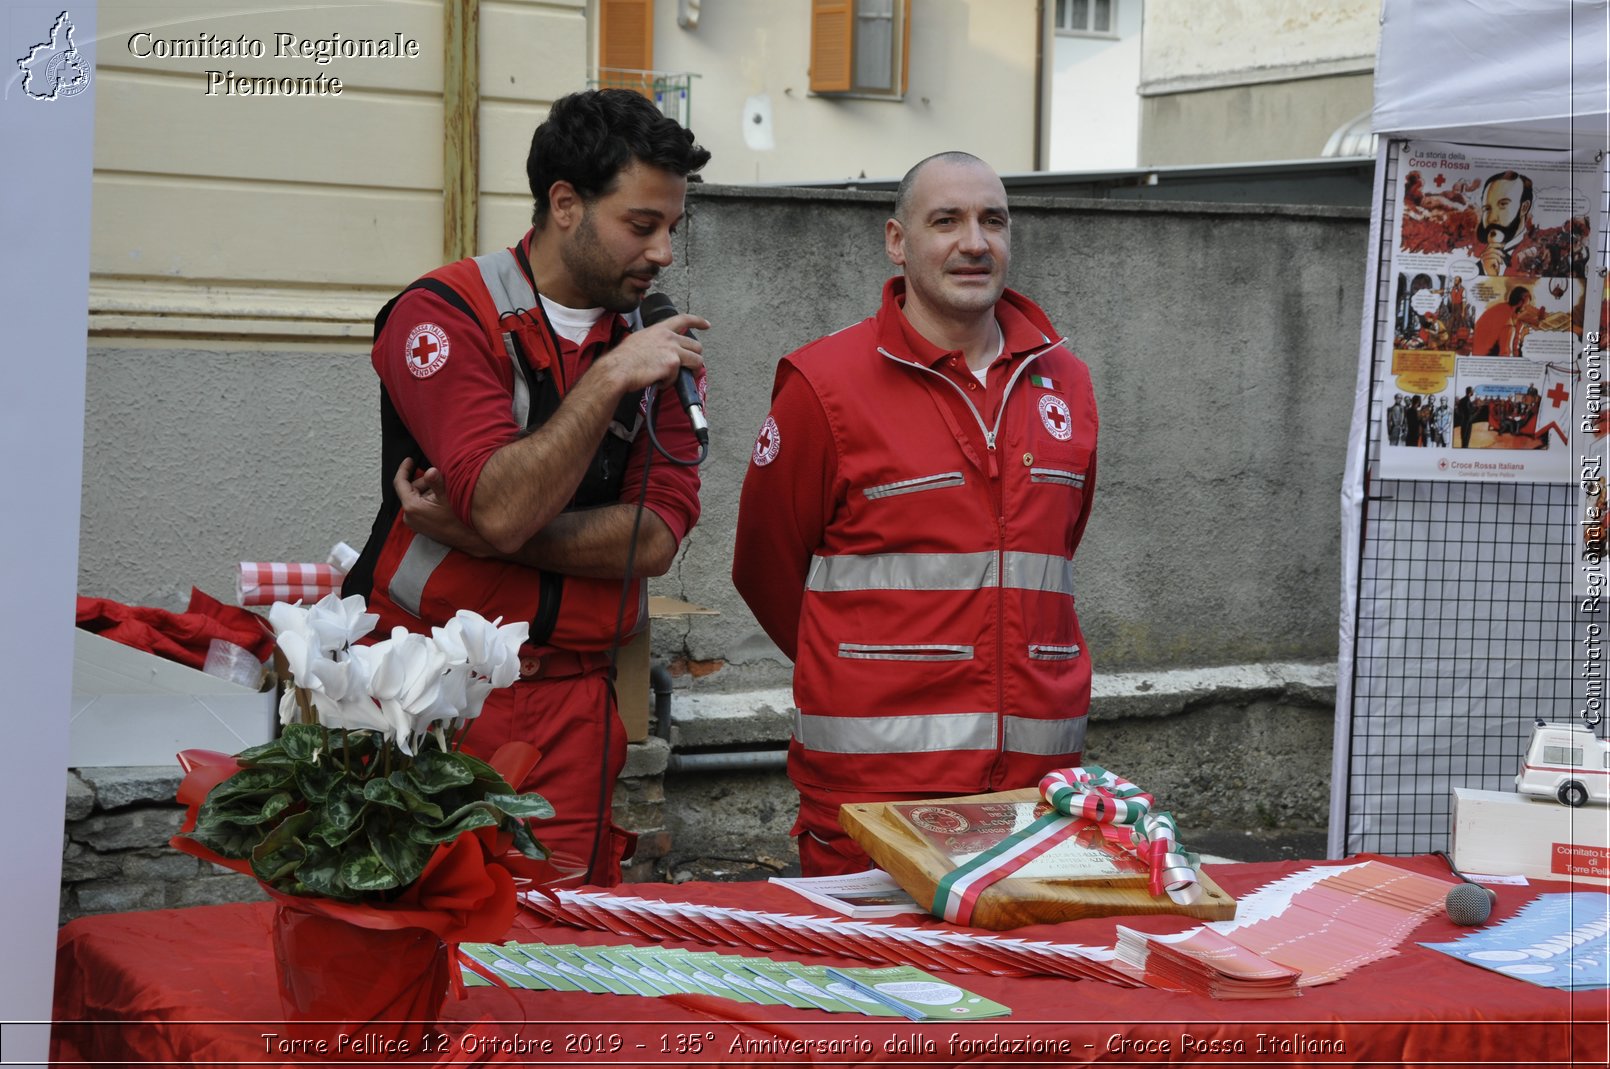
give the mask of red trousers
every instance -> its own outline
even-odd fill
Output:
[[[839,807],[843,804],[910,801],[932,797],[934,792],[835,792],[816,787],[803,787],[795,784],[800,793],[799,815],[792,832],[797,838],[802,876],[842,875],[858,873],[873,867],[873,862],[847,834],[839,823]]]
[[[611,820],[614,785],[624,765],[627,745],[625,728],[618,715],[614,690],[605,668],[580,675],[520,681],[492,692],[464,739],[463,749],[484,759],[505,742],[518,739],[530,742],[541,750],[541,758],[523,783],[514,785],[519,791],[540,793],[555,809],[555,817],[530,824],[535,836],[565,867],[587,866],[587,883],[609,886],[620,882],[622,860],[635,846],[636,836],[616,827]]]

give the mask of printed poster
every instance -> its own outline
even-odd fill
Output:
[[[1580,476],[1574,447],[1588,400],[1583,365],[1584,340],[1596,340],[1603,303],[1594,255],[1603,170],[1591,155],[1411,141],[1400,154],[1391,263],[1390,352],[1378,407],[1381,477],[1397,479],[1544,481],[1576,482]]]

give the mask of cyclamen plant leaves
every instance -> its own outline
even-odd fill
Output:
[[[436,848],[480,827],[507,831],[522,854],[538,859],[548,856],[524,820],[553,816],[552,806],[537,794],[515,794],[490,764],[460,752],[443,752],[429,735],[413,759],[387,747],[377,732],[326,728],[315,724],[290,724],[280,738],[236,755],[242,769],[213,789],[198,810],[197,823],[188,836],[226,859],[250,859],[254,875],[281,892],[353,901],[382,900],[417,880]]]

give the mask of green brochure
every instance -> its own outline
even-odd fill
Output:
[[[602,947],[596,948],[600,957],[628,975],[636,983],[649,989],[648,993],[656,997],[668,994],[681,993],[683,988],[663,973],[658,971],[644,953],[646,949],[634,945]]]
[[[517,944],[528,959],[545,963],[553,967],[566,984],[572,985],[568,990],[577,990],[591,993],[602,993],[608,990],[585,972],[571,959],[555,953],[553,947],[542,944]]]
[[[665,948],[664,953],[697,981],[722,997],[753,1004],[759,1004],[726,976],[726,971],[712,961],[722,955],[711,952],[693,952],[678,948]]]
[[[743,997],[757,1004],[774,1006],[789,1004],[756,982],[755,975],[744,966],[744,959],[737,955],[716,954],[710,959],[708,971],[721,970],[721,974],[731,988],[741,993]]]
[[[550,986],[555,991],[570,992],[587,990],[565,974],[551,958],[541,954],[541,947],[533,944],[522,944],[510,941],[502,945],[501,950],[511,960],[519,962]]]
[[[667,948],[656,946],[639,949],[649,967],[662,974],[682,992],[694,994],[728,997],[725,992],[699,982],[685,963],[678,961],[667,953]]]
[[[600,970],[604,975],[599,978],[617,987],[616,994],[633,994],[648,997],[657,997],[661,992],[610,957],[611,948],[606,946],[577,946],[576,950],[577,956]]]
[[[827,973],[843,984],[916,1021],[976,1019],[1010,1015],[1010,1008],[942,980],[912,966],[896,966],[884,968],[826,968]]]
[[[550,986],[525,964],[520,956],[508,954],[502,947],[488,943],[460,943],[459,948],[460,952],[491,969],[510,986],[531,990],[551,990]],[[466,970],[467,975],[475,975],[472,971]]]
[[[796,990],[788,986],[789,974],[770,959],[762,958],[742,957],[737,960],[742,968],[753,975],[756,985],[784,1004],[801,1009],[811,1008],[820,1009],[824,1008]]]
[[[900,1016],[899,1011],[857,990],[833,976],[826,967],[795,962],[779,962],[794,978],[806,984],[808,988],[790,984],[792,988],[822,1002],[825,1009],[840,1013],[852,1012],[881,1017]]]
[[[565,975],[588,991],[595,993],[637,994],[637,992],[612,975],[607,969],[582,953],[585,948],[572,945],[550,945],[544,949],[558,961]]]

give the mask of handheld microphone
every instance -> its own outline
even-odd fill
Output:
[[[1463,926],[1476,926],[1484,923],[1488,920],[1497,897],[1494,891],[1471,880],[1456,868],[1445,852],[1433,852],[1446,863],[1452,873],[1462,881],[1459,885],[1450,890],[1445,898],[1445,910],[1450,921]]]
[[[681,367],[675,381],[676,392],[682,407],[687,413],[695,435],[701,446],[708,446],[709,425],[693,374],[688,368]],[[671,298],[659,291],[645,296],[640,304],[640,315],[644,327],[652,326],[678,314]],[[696,338],[692,331],[686,331],[686,337]]]

